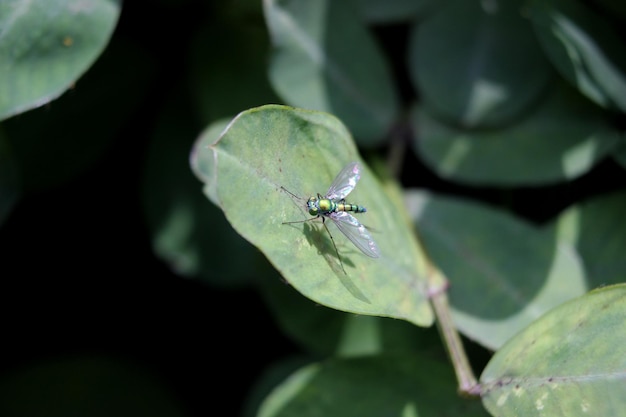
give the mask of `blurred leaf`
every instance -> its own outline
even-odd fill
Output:
[[[380,143],[396,119],[398,112],[398,103],[389,67],[382,52],[376,44],[373,38],[357,17],[356,11],[350,8],[348,2],[327,0],[314,1],[302,0],[265,0],[265,14],[273,45],[269,73],[271,82],[278,94],[291,105],[333,113],[345,122],[360,144],[370,146]]]
[[[0,92],[0,120],[47,103],[60,95],[71,86],[90,67],[106,46],[119,16],[121,6],[119,0],[84,0],[71,2],[59,0],[5,0],[0,3]]]
[[[456,392],[456,380],[449,365],[412,355],[389,355],[352,359],[335,359],[307,366],[295,372],[273,391],[261,406],[258,417],[297,417],[310,416],[331,417],[335,416],[348,417],[377,417],[381,416],[398,417],[423,417],[448,415],[453,416],[488,416],[485,411],[478,402],[460,398]]]
[[[449,294],[453,310],[453,317],[460,330],[469,337],[492,349],[496,349],[521,329],[556,305],[584,293],[586,287],[582,268],[576,253],[568,243],[558,241],[552,232],[536,228],[498,210],[466,201],[409,190],[405,196],[408,210],[415,220],[416,230],[434,264],[445,273],[450,282]]]
[[[359,14],[366,22],[377,24],[387,24],[405,21],[409,21],[424,15],[439,6],[443,0],[387,0],[383,2],[379,0],[354,0],[353,3]]]
[[[452,0],[421,22],[415,24],[410,42],[409,53],[410,74],[425,104],[432,112],[450,120],[454,123],[468,127],[501,125],[519,116],[528,109],[546,87],[552,72],[534,37],[529,24],[520,14],[521,1],[496,2],[481,2],[461,0]]]
[[[222,134],[229,124],[231,119],[220,119],[210,124],[200,135],[194,144],[190,158],[191,168],[197,178],[205,184],[204,189],[204,193],[214,205],[218,206],[220,205],[216,190],[217,182],[217,176],[215,161],[211,157],[213,152],[211,147],[218,142]]]
[[[270,392],[280,383],[299,368],[308,364],[312,361],[309,357],[298,356],[294,357],[283,358],[264,369],[260,377],[258,377],[248,395],[245,402],[242,417],[258,417],[258,409]]]
[[[345,313],[302,300],[301,295],[283,281],[271,279],[260,280],[262,294],[275,319],[285,334],[305,348],[307,352],[319,356],[351,356],[371,354],[408,352],[435,346],[440,349],[441,341],[435,329],[424,331],[405,321],[369,316],[362,316]]]
[[[3,123],[8,138],[14,148],[25,190],[43,189],[61,184],[77,176],[93,165],[117,136],[121,127],[136,110],[148,87],[153,75],[153,66],[148,56],[132,42],[124,41],[112,44],[93,67],[71,91],[49,105],[12,118]]]
[[[0,126],[0,226],[8,216],[19,197],[20,191],[18,169],[13,153],[5,136],[2,128]]]
[[[626,111],[626,58],[624,54],[624,43],[622,37],[603,19],[580,1],[563,0],[531,1],[530,14],[537,35],[548,57],[561,74],[589,98],[601,106]]]
[[[302,298],[301,294],[282,280],[274,279],[259,280],[261,292],[265,302],[283,333],[293,340],[308,352],[315,355],[330,356],[336,352],[342,330],[345,324],[345,313],[325,307]]]
[[[600,289],[559,306],[525,329],[496,353],[481,376],[483,402],[492,415],[504,417],[512,416],[619,416],[626,408],[626,367],[624,319],[626,315],[626,285],[617,285]]]
[[[53,417],[82,416],[107,416],[134,417],[144,415],[170,417],[186,415],[173,392],[156,376],[129,362],[104,356],[89,356],[85,355],[42,360],[27,367],[18,368],[0,376],[0,414],[4,417],[18,417],[41,416]]]
[[[207,158],[213,161],[216,199],[232,226],[246,239],[262,251],[272,263],[297,290],[318,303],[348,312],[401,318],[423,326],[431,325],[433,318],[424,290],[425,262],[412,235],[395,211],[403,209],[388,204],[384,193],[369,170],[362,162],[347,130],[337,119],[327,114],[279,106],[266,106],[246,111],[237,116],[210,151],[191,159],[196,168]],[[324,192],[338,172],[351,161],[361,162],[361,181],[349,200],[367,206],[368,212],[361,220],[373,230],[381,230],[373,233],[382,255],[377,259],[366,257],[339,232],[330,221],[326,222],[333,236],[346,273],[342,268],[328,234],[318,221],[287,225],[282,222],[312,219],[304,209],[305,200],[298,201],[280,188],[285,188],[305,199],[317,192]]]
[[[176,95],[166,102],[170,104],[163,110],[147,152],[142,189],[146,220],[151,232],[154,252],[176,273],[186,277],[199,278],[210,284],[231,287],[238,287],[248,284],[264,261],[256,249],[235,233],[224,217],[223,213],[210,203],[198,192],[198,182],[189,169],[189,149],[192,145],[196,131],[195,122],[182,96]],[[216,139],[224,128],[225,122],[216,122],[213,126],[217,126]]]
[[[569,87],[559,84],[543,102],[528,117],[513,125],[496,130],[462,130],[445,124],[437,120],[421,107],[413,112],[413,123],[417,133],[414,147],[425,162],[444,178],[450,178],[462,183],[482,185],[542,185],[575,178],[589,171],[598,161],[607,156],[618,144],[619,134],[608,122],[600,110]]]
[[[215,18],[202,27],[195,37],[192,45],[189,84],[200,119],[205,123],[224,117],[231,117],[244,109],[278,101],[270,85],[266,72],[269,43],[267,31],[264,26],[263,16],[259,7],[259,14],[230,17]],[[239,0],[236,6],[241,7]]]
[[[405,351],[416,351],[418,344],[410,344],[411,340],[416,342],[420,339],[416,336],[421,332],[414,326],[404,321],[394,320],[378,317],[371,316],[345,315],[345,320],[335,357],[352,357],[374,355],[393,352],[394,353]]]
[[[623,215],[626,211],[626,190],[597,197],[569,208],[560,215],[552,225],[560,237],[570,242],[577,248],[583,262],[590,288],[622,282],[626,279],[626,258],[625,254],[626,242],[626,220]]]

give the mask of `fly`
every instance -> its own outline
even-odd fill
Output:
[[[282,222],[288,224],[300,223],[321,218],[324,226],[330,237],[338,258],[345,273],[341,259],[333,238],[325,223],[326,218],[331,219],[340,231],[358,248],[366,255],[373,258],[379,258],[379,250],[367,229],[350,213],[363,213],[367,211],[365,207],[359,205],[346,203],[345,198],[355,187],[360,177],[360,168],[357,162],[353,162],[344,167],[331,184],[325,196],[318,195],[309,198],[306,203],[306,207],[310,215],[316,217],[301,221]],[[302,199],[281,186],[282,189],[297,199]]]

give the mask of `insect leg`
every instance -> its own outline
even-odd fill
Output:
[[[304,223],[309,221],[316,220],[319,216],[318,217],[314,217],[304,220],[295,221],[283,222],[280,224],[289,224]]]
[[[325,223],[325,219],[323,215],[322,218],[323,225],[329,235],[334,248],[336,252],[337,257],[340,263],[340,265],[345,275],[346,274],[347,275],[337,248],[331,233],[330,232]]]
[[[304,223],[309,221],[316,220],[321,217],[323,225],[329,235],[332,244],[334,248],[344,274],[348,275],[347,274],[344,267],[333,237],[325,223],[325,217],[321,215],[317,215],[319,216],[314,217],[304,220],[284,222],[281,223],[284,224],[291,224]]]

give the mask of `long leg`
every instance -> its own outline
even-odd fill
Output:
[[[304,223],[309,221],[316,220],[316,219],[321,216],[316,216],[318,217],[313,217],[305,220],[295,221],[283,222],[280,224],[289,224]]]
[[[325,223],[325,218],[322,216],[323,225],[329,235],[334,248],[336,252],[337,257],[340,263],[340,265],[345,275],[346,274],[347,275],[337,248],[331,233],[330,232]]]

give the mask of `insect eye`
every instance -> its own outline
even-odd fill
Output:
[[[309,214],[312,215],[316,215],[318,214],[318,210],[317,208],[313,206],[309,206]]]

